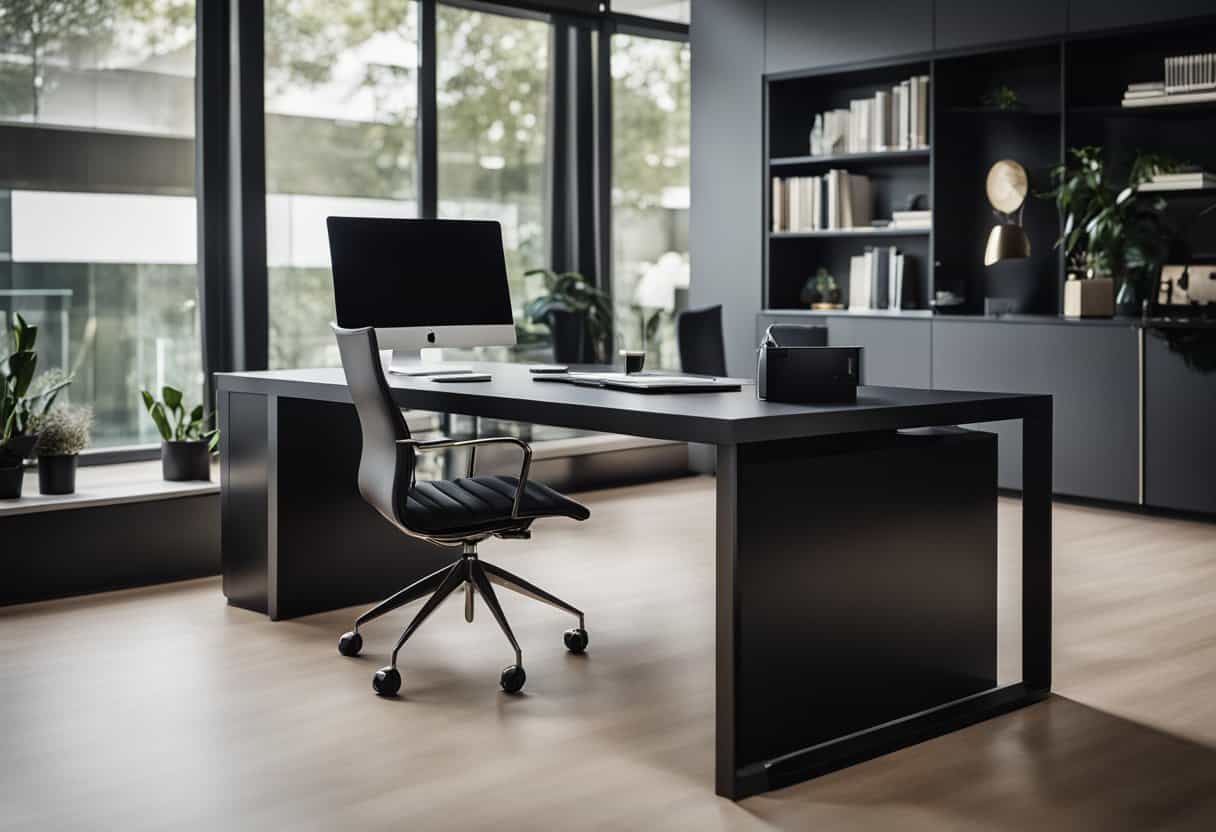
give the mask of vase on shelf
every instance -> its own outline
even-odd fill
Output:
[[[1133,278],[1125,276],[1121,282],[1119,290],[1115,300],[1115,310],[1117,315],[1121,317],[1132,317],[1140,315],[1140,294],[1138,285]]]

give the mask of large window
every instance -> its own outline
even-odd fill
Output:
[[[382,0],[365,3],[343,3],[330,0],[266,0],[266,105],[267,249],[270,305],[269,360],[271,368],[336,365],[337,351],[327,323],[335,318],[325,217],[329,215],[418,216],[416,157],[418,36],[416,7],[412,0]]]
[[[678,367],[673,334],[673,317],[686,303],[689,275],[688,243],[690,54],[688,43],[620,35],[612,37],[613,147],[613,267],[612,284],[619,346],[649,351],[649,362],[665,367]]]
[[[7,343],[7,324],[15,311],[39,326],[40,367],[75,371],[69,400],[95,408],[94,445],[103,447],[153,441],[157,436],[139,401],[139,390],[169,384],[186,388],[196,400],[202,383],[198,318],[194,181],[194,0],[139,2],[61,0],[57,2],[0,2],[0,158],[0,224],[0,333]]]
[[[545,162],[548,109],[550,25],[544,22],[439,5],[437,19],[438,192],[440,217],[495,219],[502,223],[512,298],[518,322],[527,295],[523,272],[548,265],[545,218]]]

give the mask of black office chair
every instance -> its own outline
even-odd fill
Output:
[[[722,307],[718,305],[698,310],[685,310],[678,315],[676,325],[680,364],[682,372],[712,376],[727,376],[722,317]]]
[[[563,516],[582,521],[591,516],[588,508],[541,483],[527,480],[532,454],[529,444],[515,437],[425,441],[412,439],[400,410],[392,400],[378,354],[378,343],[373,328],[344,329],[334,325],[343,367],[362,430],[362,449],[358,473],[358,489],[365,500],[403,533],[442,546],[461,547],[461,558],[401,590],[357,618],[353,630],[340,637],[339,653],[355,657],[363,647],[359,627],[410,602],[431,595],[395,644],[389,665],[375,672],[372,685],[379,695],[394,696],[402,684],[396,661],[402,646],[444,599],[461,586],[465,590],[465,620],[473,621],[473,591],[479,593],[515,650],[515,663],[502,671],[501,687],[511,694],[521,690],[526,680],[520,648],[492,588],[492,583],[578,616],[578,627],[565,632],[565,645],[571,652],[582,653],[589,644],[582,611],[503,569],[477,559],[477,543],[489,537],[528,539],[532,522],[540,517]],[[469,447],[467,477],[453,480],[415,481],[415,458],[419,452]],[[519,476],[474,476],[476,447],[493,443],[512,443],[522,448],[523,460]]]

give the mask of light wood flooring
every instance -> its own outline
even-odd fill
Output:
[[[514,596],[500,596],[525,652],[527,696],[503,696],[496,681],[511,651],[482,606],[473,625],[464,624],[459,599],[444,606],[403,650],[403,697],[385,701],[372,695],[369,679],[414,608],[368,627],[363,658],[342,659],[334,645],[355,611],[341,611],[280,623],[224,605],[218,578],[0,610],[0,829],[199,830],[705,830],[728,829],[1023,830],[1216,829],[1216,525],[1068,505],[1055,507],[1055,696],[1047,702],[807,783],[735,804],[713,795],[713,481],[696,478],[584,495],[594,511],[589,523],[541,522],[532,541],[491,541],[481,554],[586,608],[592,644],[585,658],[565,654],[560,637],[570,622],[558,612]],[[1002,572],[1008,595],[1016,592],[1017,502],[1001,500]],[[1016,615],[1003,604],[1002,676],[1017,673]]]

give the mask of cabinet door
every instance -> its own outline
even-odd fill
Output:
[[[1216,13],[1211,0],[1121,0],[1070,0],[1070,31],[1081,32],[1130,26],[1140,24],[1164,22],[1202,16],[1210,16]]]
[[[1105,324],[1069,323],[1036,324],[1013,322],[938,320],[933,324],[933,379],[935,388],[1020,393],[1045,393],[1053,395],[1053,489],[1060,494],[1135,503],[1139,495],[1138,336],[1134,327]],[[1011,422],[975,426],[1000,435],[998,481],[1003,488],[1021,489],[1021,423]]]
[[[863,346],[861,379],[864,385],[924,388],[931,387],[931,322],[927,320],[904,320],[834,316],[828,320],[829,346]]]
[[[1150,505],[1174,509],[1216,513],[1216,375],[1203,373],[1187,367],[1183,356],[1170,350],[1167,342],[1152,331],[1145,335],[1145,502]]]
[[[769,0],[766,4],[766,69],[770,73],[852,63],[927,52],[932,49],[932,0],[901,0],[897,3],[875,0]]]
[[[936,0],[934,49],[941,50],[1005,43],[1064,34],[1067,29],[1067,5],[1059,0],[1023,0],[1017,3],[996,3],[980,4],[970,0]]]

